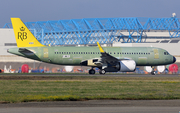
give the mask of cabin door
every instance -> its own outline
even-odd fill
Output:
[[[48,48],[43,48],[43,56],[44,58],[48,58]]]
[[[154,49],[154,59],[159,59],[159,54],[158,49]]]

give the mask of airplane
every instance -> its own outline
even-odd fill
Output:
[[[21,20],[20,18],[11,18],[11,20],[17,44],[17,48],[11,48],[7,50],[7,52],[20,56],[27,58],[36,60],[48,63],[61,65],[80,66],[86,66],[93,67],[89,70],[89,74],[95,74],[95,70],[92,68],[96,67],[99,68],[99,72],[100,74],[104,74],[107,72],[134,72],[136,68],[136,66],[152,66],[154,70],[150,73],[155,75],[154,66],[165,65],[171,64],[176,62],[176,58],[168,53],[166,50],[160,48],[152,47],[104,47],[102,48],[98,41],[97,43],[98,47],[68,47],[48,46],[42,45],[34,36],[29,30],[26,26]]]

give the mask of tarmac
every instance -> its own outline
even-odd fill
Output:
[[[180,110],[180,100],[91,100],[87,101],[68,101],[48,102],[30,102],[24,103],[6,104],[0,104],[0,113],[47,113],[178,113]]]
[[[20,74],[16,73],[17,74],[11,73],[5,74],[1,73],[0,75],[0,79],[3,79],[1,78],[2,76],[6,77],[11,76],[11,77],[15,76],[13,77],[19,76],[18,79],[22,78],[24,77],[28,79],[27,76],[40,77],[56,76],[105,76],[114,77],[112,76],[117,77],[180,77],[180,74],[158,74],[154,75],[148,74],[126,74],[120,73],[122,74],[118,73],[120,74],[114,74],[110,73],[112,74],[107,73],[103,75],[98,73],[93,75],[80,73],[67,73],[69,74],[65,73],[58,73],[60,74],[56,73],[37,73],[39,74],[35,73],[29,73],[25,74],[21,73]]]

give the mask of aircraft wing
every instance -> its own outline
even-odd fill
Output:
[[[98,42],[97,43],[97,44],[101,53],[101,59],[102,63],[103,63],[107,62],[111,64],[111,63],[120,61],[121,60],[129,60],[129,58],[123,58],[119,59],[115,57],[114,57],[111,55],[105,52]]]
[[[96,68],[96,66],[100,67],[104,65],[104,64],[108,64],[107,63],[112,65],[117,64],[117,62],[121,61],[122,60],[131,60],[128,58],[117,58],[113,56],[108,53],[105,52],[98,42],[97,43],[97,44],[101,53],[101,54],[100,58],[95,58],[87,60],[82,61],[80,64],[86,66],[95,66]]]
[[[112,62],[117,61],[118,61],[120,60],[116,58],[105,52],[103,52],[105,53],[101,52],[101,57],[103,61],[114,61]]]

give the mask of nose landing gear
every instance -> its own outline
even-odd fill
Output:
[[[152,75],[156,75],[156,72],[154,70],[154,66],[152,66],[152,70],[151,73]]]

